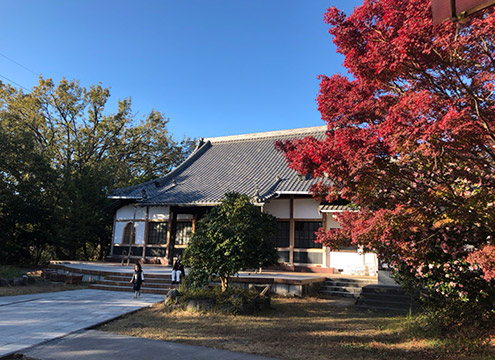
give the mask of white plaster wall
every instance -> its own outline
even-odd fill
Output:
[[[319,203],[313,199],[294,199],[294,219],[317,219],[322,218],[322,216],[318,209],[319,207]]]
[[[146,222],[137,222],[135,223],[136,239],[136,244],[144,244],[144,239]]]
[[[329,229],[339,228],[341,227],[340,223],[336,221],[332,213],[325,213],[324,216],[326,216],[326,228]]]
[[[357,275],[363,275],[372,276],[376,275],[377,263],[376,254],[369,253],[361,255],[356,252],[330,252],[329,257],[329,266],[337,270],[342,269],[342,274]]]
[[[177,220],[193,220],[194,218],[195,217],[191,214],[178,214],[177,216]]]
[[[121,244],[122,240],[123,233],[125,226],[128,223],[126,222],[121,222],[117,221],[115,222],[114,233],[114,238],[113,240],[114,244]]]
[[[164,206],[160,207],[150,207],[149,210],[149,219],[152,220],[168,220],[169,218],[169,212],[170,210],[168,206]]]
[[[273,199],[264,204],[264,212],[268,213],[280,219],[290,219],[290,200],[288,199]]]
[[[120,244],[122,243],[123,233],[125,227],[128,222],[129,221],[116,221],[115,225],[114,240],[113,238],[114,244]],[[144,244],[144,240],[145,228],[146,223],[142,221],[138,222],[135,222],[135,226],[136,244]]]
[[[119,220],[132,220],[134,216],[134,206],[132,205],[127,205],[117,210],[116,215],[116,219]],[[144,220],[146,216],[146,207],[137,207],[135,220]]]

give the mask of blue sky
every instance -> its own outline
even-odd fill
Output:
[[[111,111],[118,100],[130,96],[138,119],[153,109],[160,111],[170,118],[169,129],[178,140],[185,135],[193,138],[229,135],[323,125],[315,101],[318,91],[317,74],[347,73],[341,65],[343,57],[337,53],[322,17],[326,9],[334,5],[348,13],[363,0],[111,0],[23,0],[2,2],[3,13],[0,30],[3,35],[0,47],[0,81],[7,82],[7,78],[29,89],[37,84],[39,73],[58,82],[62,77],[79,80],[85,86],[98,83],[111,88]]]

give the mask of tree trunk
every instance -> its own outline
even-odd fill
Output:
[[[219,277],[221,282],[221,289],[222,293],[226,291],[228,288],[228,275],[224,277],[221,276]]]

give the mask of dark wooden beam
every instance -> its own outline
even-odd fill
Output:
[[[468,16],[472,15],[472,14],[495,4],[495,0],[431,0],[431,5],[433,20],[433,24],[439,24],[449,19],[454,21],[461,20]]]

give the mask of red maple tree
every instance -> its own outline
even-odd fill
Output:
[[[277,143],[277,147],[284,151],[290,167],[301,173],[331,180],[313,187],[314,196],[329,202],[343,198],[356,205],[361,211],[345,213],[339,217],[342,229],[327,231],[320,229],[317,240],[332,248],[351,244],[364,246],[366,250],[376,252],[381,260],[393,266],[403,282],[423,289],[426,299],[433,300],[437,308],[454,298],[473,305],[478,312],[481,297],[494,299],[492,271],[494,258],[474,255],[489,244],[495,229],[495,11],[489,8],[463,23],[447,22],[433,26],[429,0],[366,0],[348,16],[333,7],[324,15],[338,50],[345,56],[344,64],[351,76],[321,76],[318,108],[329,127],[324,140],[308,138]]]

